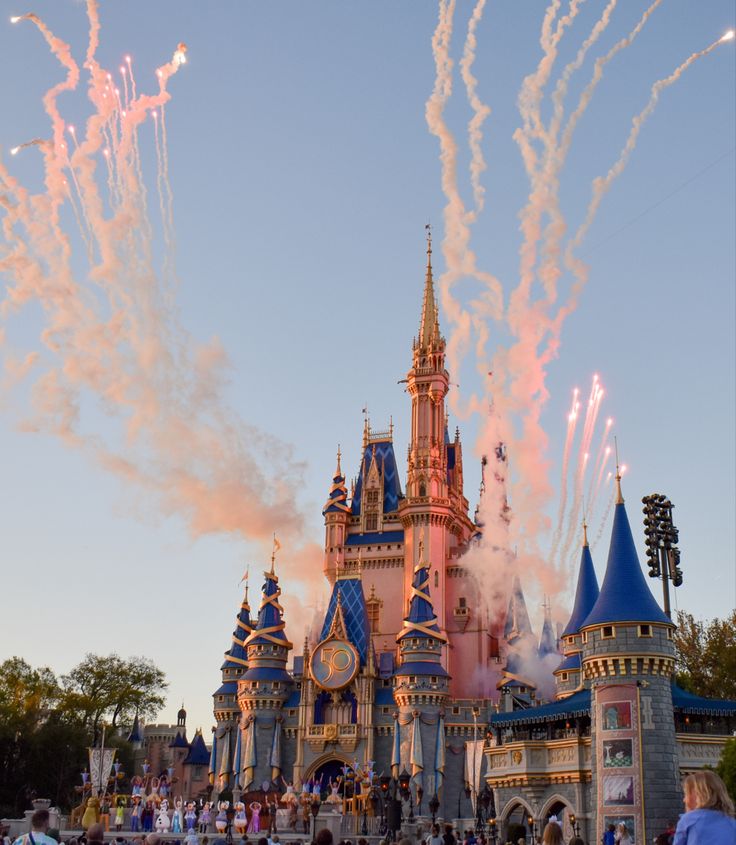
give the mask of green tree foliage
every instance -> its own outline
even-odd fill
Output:
[[[675,634],[676,658],[676,678],[680,686],[696,694],[711,698],[736,699],[736,609],[725,619],[715,619],[710,622],[695,619],[691,614],[681,611],[676,612],[678,628]]]
[[[137,712],[142,718],[153,718],[165,704],[164,692],[167,687],[164,673],[150,661],[141,657],[135,657],[125,660],[114,654],[103,656],[88,653],[82,661],[61,679],[63,689],[62,702],[65,710],[75,713],[85,728],[90,730],[95,738],[99,736],[101,722],[109,724],[113,730],[120,725],[130,724]]]
[[[0,663],[0,816],[16,817],[29,807],[29,801],[34,796],[50,798],[54,804],[69,809],[76,801],[75,788],[81,784],[80,773],[87,764],[87,747],[96,741],[103,724],[107,725],[106,745],[119,745],[119,757],[124,767],[130,759],[130,750],[117,728],[128,728],[137,710],[142,717],[152,718],[164,704],[163,693],[166,687],[164,675],[154,664],[142,658],[122,659],[116,655],[102,656],[88,654],[81,663],[59,681],[49,667],[34,669],[23,659],[15,657]]]
[[[718,765],[716,771],[723,781],[731,797],[736,801],[736,738],[731,738],[726,742]]]

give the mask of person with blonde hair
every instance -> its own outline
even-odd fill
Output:
[[[555,821],[550,821],[545,826],[542,837],[542,845],[563,845],[563,836],[561,826]]]
[[[683,783],[685,813],[681,816],[676,828],[673,845],[732,845],[736,840],[736,820],[734,820],[734,805],[723,782],[715,772],[705,770],[688,775]]]

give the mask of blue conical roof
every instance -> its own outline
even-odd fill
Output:
[[[403,627],[397,638],[397,643],[407,636],[416,637],[434,638],[446,643],[446,636],[441,631],[431,600],[429,589],[429,565],[420,562],[415,568],[412,584],[412,594],[408,616],[405,618]]]
[[[140,728],[138,714],[136,713],[131,731],[126,740],[131,743],[139,743],[143,742],[143,737]]]
[[[272,571],[264,573],[266,580],[262,589],[262,599],[257,622],[255,628],[246,640],[245,645],[277,643],[291,649],[292,644],[288,641],[285,632],[285,624],[282,617],[283,609],[278,600],[281,590],[278,584],[278,578]]]
[[[504,636],[507,641],[512,642],[520,637],[533,634],[519,577],[514,575],[512,586],[512,592],[510,598],[504,629]]]
[[[248,600],[247,584],[246,591],[238,614],[236,618],[236,626],[232,636],[232,643],[229,649],[225,654],[225,660],[220,669],[231,668],[247,667],[247,656],[244,643],[253,630],[250,614],[250,606]]]
[[[582,624],[591,611],[599,596],[599,587],[589,547],[586,541],[582,549],[574,606],[569,620],[563,632],[562,637],[568,636],[578,633]]]
[[[189,752],[183,763],[186,765],[208,765],[210,755],[207,749],[201,732],[197,731],[190,747]]]
[[[590,613],[585,619],[580,628],[617,622],[651,622],[672,624],[671,620],[666,616],[657,603],[648,587],[640,566],[624,503],[621,499],[616,505],[606,572],[599,595]]]
[[[546,608],[544,622],[538,650],[540,658],[544,658],[551,654],[558,654],[557,642],[553,627],[551,616],[548,608]]]
[[[338,449],[337,461],[337,465],[328,497],[321,514],[325,515],[329,512],[342,512],[349,513],[351,508],[347,504],[348,493],[345,483],[345,479],[341,469],[341,455]]]

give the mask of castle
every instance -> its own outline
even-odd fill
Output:
[[[440,819],[474,818],[481,804],[493,834],[505,834],[513,822],[538,833],[552,814],[562,821],[567,839],[576,830],[588,841],[600,841],[604,825],[625,820],[637,843],[651,839],[681,812],[679,775],[717,762],[726,739],[736,728],[736,702],[712,701],[686,693],[673,684],[675,627],[655,601],[641,571],[618,477],[616,506],[605,578],[599,589],[586,537],[583,545],[574,605],[568,624],[558,638],[547,612],[539,643],[534,638],[518,577],[510,585],[506,619],[491,619],[461,558],[483,527],[467,513],[460,434],[449,437],[445,404],[449,383],[432,274],[430,238],[419,329],[405,386],[411,399],[411,434],[403,492],[391,429],[379,432],[364,424],[361,468],[349,496],[340,455],[323,512],[325,524],[324,573],[332,589],[321,631],[291,662],[275,565],[266,571],[258,615],[253,620],[246,590],[222,668],[222,683],[213,695],[215,720],[207,770],[214,791],[248,792],[266,784],[327,784],[350,770],[411,780],[411,813],[428,817],[430,798]],[[554,658],[555,701],[542,703],[520,660],[532,641],[539,658]],[[499,445],[495,458],[504,464],[506,451]],[[202,776],[200,741],[195,756]]]

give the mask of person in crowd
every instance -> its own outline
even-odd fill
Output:
[[[546,825],[543,831],[542,840],[542,845],[562,845],[563,841],[562,827],[555,821],[549,821]]]
[[[692,774],[685,778],[683,785],[685,813],[681,816],[676,828],[674,838],[674,845],[731,845],[736,841],[736,820],[734,820],[734,805],[722,780],[715,772],[704,770]]]
[[[100,822],[95,823],[90,825],[87,831],[87,840],[90,845],[102,845],[104,842],[104,835],[105,831],[104,824]]]
[[[48,810],[45,809],[35,810],[31,817],[31,831],[16,839],[14,845],[57,845],[56,841],[48,835],[49,823],[50,816]]]
[[[609,824],[603,834],[601,841],[602,845],[615,845],[616,840],[615,835],[616,829],[614,824]]]
[[[334,843],[332,832],[326,828],[322,828],[317,832],[315,840],[316,845],[333,845],[333,841]],[[260,841],[258,845],[261,845]]]

